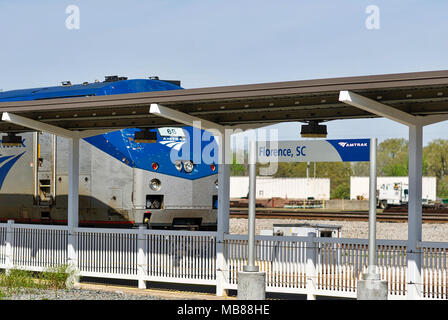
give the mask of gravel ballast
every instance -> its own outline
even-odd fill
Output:
[[[22,289],[19,293],[7,294],[7,296],[3,297],[3,300],[167,300],[167,298],[146,294],[132,294],[123,292],[118,290],[116,291],[94,290],[76,289],[58,290],[26,289]]]
[[[79,289],[63,289],[59,290],[45,289],[22,289],[18,292],[14,293],[7,293],[6,296],[2,297],[2,300],[174,300],[172,299],[179,300],[191,299],[184,295],[170,296],[156,295],[148,293],[134,294],[133,293],[119,290],[101,290]],[[3,292],[7,292],[5,289]]]

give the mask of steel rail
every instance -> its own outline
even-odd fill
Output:
[[[267,209],[261,210],[257,209],[256,214],[256,218],[261,219],[292,219],[315,220],[335,220],[358,221],[368,221],[368,212],[356,211],[317,211],[277,210],[271,210]],[[408,212],[391,212],[383,213],[377,213],[377,220],[383,222],[406,222],[408,219]],[[423,222],[430,223],[448,223],[448,212],[446,213],[423,213]],[[230,218],[247,218],[247,209],[243,208],[230,208]]]

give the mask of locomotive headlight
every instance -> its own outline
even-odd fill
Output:
[[[193,171],[194,165],[192,161],[188,161],[184,162],[184,169],[187,173],[191,173]]]
[[[152,179],[150,182],[150,188],[154,191],[158,191],[160,189],[161,185],[161,184],[160,180],[156,179]]]
[[[182,170],[182,162],[180,160],[176,160],[174,164],[177,170],[180,171]]]
[[[215,186],[217,190],[218,188],[218,179],[215,180]]]

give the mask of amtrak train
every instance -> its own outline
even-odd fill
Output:
[[[145,225],[151,228],[202,230],[216,230],[217,218],[217,146],[213,136],[206,131],[190,127],[164,127],[160,128],[134,128],[124,129],[86,138],[80,141],[79,212],[79,226],[132,226]],[[3,133],[0,148],[0,220],[12,219],[17,222],[30,223],[67,224],[68,156],[68,139],[41,132],[12,133]],[[65,83],[61,86],[0,92],[0,102],[117,94],[182,89],[179,83],[151,78],[132,80],[116,77],[106,77],[106,81],[76,85]],[[200,140],[201,148],[191,146],[192,136],[206,137]],[[8,143],[13,136],[20,136],[19,143],[14,145]],[[141,135],[150,135],[150,142],[141,140]],[[201,155],[193,155],[194,150],[200,150]],[[207,150],[207,155],[204,159],[202,153]]]

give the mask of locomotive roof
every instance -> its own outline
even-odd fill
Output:
[[[110,82],[100,82],[88,83],[86,82],[82,84],[45,87],[26,89],[13,90],[4,92],[0,92],[0,102],[11,101],[22,101],[39,100],[61,98],[82,97],[108,95],[130,93],[147,92],[159,90],[174,90],[181,89],[181,87],[161,80],[145,79],[135,79],[133,80],[122,80]]]
[[[288,121],[299,121],[366,118],[378,117],[373,114],[339,101],[339,91],[348,90],[381,102],[404,112],[414,115],[442,114],[448,112],[448,70],[437,71],[335,78],[268,83],[176,90],[144,92],[115,95],[109,95],[23,101],[0,102],[0,112],[9,112],[71,130],[78,130],[94,128],[155,127],[174,125],[175,122],[149,114],[150,103],[156,103],[223,125],[233,125],[249,123],[263,123],[270,124]],[[10,123],[0,122],[0,131],[16,131],[24,128]]]

